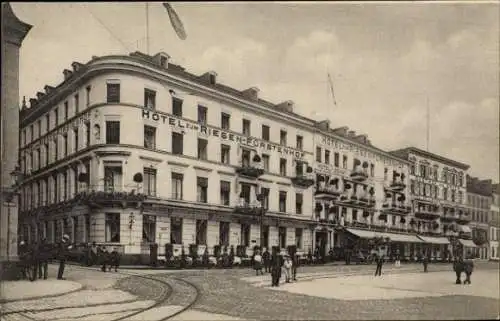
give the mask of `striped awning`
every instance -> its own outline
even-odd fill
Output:
[[[351,228],[347,228],[346,230],[351,233],[361,238],[365,238],[367,239],[374,238],[378,237],[389,238],[391,242],[416,243],[422,243],[422,241],[414,235],[408,234],[403,234],[391,233],[381,232],[366,230],[355,229]]]
[[[438,237],[422,236],[418,235],[418,239],[419,238],[426,243],[435,244],[443,244],[445,245],[450,244],[448,238],[444,237]]]
[[[346,228],[347,231],[361,238],[365,238],[368,239],[372,238],[381,237],[383,233],[367,230],[354,229],[350,228]]]

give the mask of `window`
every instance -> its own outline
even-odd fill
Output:
[[[226,164],[230,164],[230,146],[228,145],[221,144],[221,163]]]
[[[80,95],[76,94],[75,93],[74,100],[75,113],[78,113],[79,111],[79,96]]]
[[[156,92],[152,90],[148,89],[144,89],[144,106],[146,109],[155,110],[156,106]]]
[[[143,220],[143,224],[142,241],[146,243],[155,243],[156,241],[156,216],[152,215],[147,215],[145,214],[142,216]]]
[[[374,177],[375,168],[374,167],[375,165],[374,164],[370,164],[370,176],[373,177]]]
[[[180,99],[175,97],[172,97],[172,113],[173,115],[178,117],[182,117],[183,114],[182,109],[183,104],[183,100]]]
[[[335,167],[339,167],[339,153],[335,152],[334,155],[334,165]]]
[[[120,122],[118,121],[106,121],[106,144],[120,144]]]
[[[65,101],[64,104],[64,120],[67,121],[68,119],[69,110],[69,106],[68,101]]]
[[[172,153],[178,155],[182,155],[183,153],[183,135],[179,133],[174,133],[176,132],[172,133]]]
[[[203,203],[207,203],[208,201],[208,178],[202,177],[197,177],[197,201]]]
[[[228,246],[229,244],[230,223],[228,222],[220,222],[219,229],[219,244],[223,246]]]
[[[251,124],[250,120],[244,119],[242,121],[242,129],[243,127],[242,134],[245,136],[251,136]]]
[[[268,188],[261,188],[261,193],[263,197],[262,200],[262,205],[266,210],[269,209],[269,195],[270,189]]]
[[[282,158],[280,160],[280,175],[282,176],[286,176],[287,174],[287,163],[286,159]]]
[[[303,195],[300,193],[296,193],[296,203],[295,201],[296,207],[296,214],[302,214],[303,202]]]
[[[167,57],[163,56],[160,56],[160,66],[164,68],[167,68],[168,66],[168,61]]]
[[[172,185],[171,183],[172,189],[172,197],[173,199],[182,200],[183,198],[183,174],[176,173],[172,173]]]
[[[54,146],[54,151],[55,161],[57,161],[59,157],[58,141],[56,137],[53,142]]]
[[[262,125],[262,139],[266,141],[269,141],[270,139],[270,127],[265,125]]]
[[[269,162],[270,160],[269,155],[266,154],[262,154],[262,158],[264,170],[267,172],[269,172]]]
[[[279,227],[279,247],[282,248],[286,248],[286,228],[284,227]]]
[[[207,220],[196,220],[196,245],[206,245],[207,243]]]
[[[74,146],[74,152],[77,152],[79,148],[79,135],[78,128],[76,128],[73,130]]]
[[[296,149],[301,150],[303,149],[303,137],[299,135],[297,135],[296,138]]]
[[[30,135],[31,139],[30,142],[33,142],[34,140],[34,127],[32,124],[30,127],[30,131],[31,137]]]
[[[144,193],[147,195],[152,196],[156,196],[157,176],[157,170],[153,168],[145,168],[143,169],[144,177],[143,185]]]
[[[230,200],[231,186],[230,182],[226,181],[221,181],[220,184],[220,202],[222,205],[229,206],[230,204]]]
[[[120,101],[120,84],[116,83],[108,83],[107,86],[107,103],[119,103]]]
[[[396,224],[396,216],[394,215],[392,215],[392,225],[395,226]]]
[[[206,139],[202,139],[198,138],[198,159],[203,160],[207,160],[207,148],[208,142]]]
[[[413,163],[410,167],[410,173],[411,175],[415,175],[415,166]]]
[[[111,192],[120,191],[122,186],[122,165],[121,161],[104,161],[104,186],[106,192]]]
[[[240,243],[241,245],[246,247],[250,246],[250,225],[246,224],[241,224],[240,237]]]
[[[279,194],[279,212],[286,213],[286,208],[287,196],[287,192],[283,191],[280,191]]]
[[[263,228],[262,236],[263,240],[262,241],[262,245],[260,246],[268,248],[269,246],[269,227],[268,225],[264,225]]]
[[[38,138],[40,138],[42,134],[42,130],[41,129],[42,125],[41,120],[38,120],[37,124],[38,134]]]
[[[355,209],[353,209],[352,212],[352,219],[353,221],[357,221],[358,220],[357,213],[358,215],[358,211]]]
[[[105,216],[105,242],[111,242],[116,243],[120,242],[120,214],[118,213],[106,213]]]
[[[87,107],[90,106],[90,100],[91,86],[87,86],[86,89],[86,105]]]
[[[244,149],[242,149],[242,165],[243,167],[247,167],[250,166],[250,154],[251,156],[250,150]]]
[[[156,128],[152,126],[150,126],[144,125],[144,147],[148,149],[156,149]]]
[[[321,163],[322,159],[322,149],[319,147],[317,147],[316,150],[316,161],[320,163]]]
[[[203,106],[199,105],[198,106],[198,123],[205,125],[207,124],[207,108]]]
[[[66,134],[64,135],[63,136],[63,157],[66,157],[68,153],[68,138]]]
[[[45,116],[46,122],[46,131],[47,133],[50,129],[50,115],[49,113]]]
[[[55,108],[54,112],[55,116],[54,115],[55,119],[55,124],[56,128],[58,125],[59,119],[58,115],[59,116],[58,112],[58,108]]]
[[[229,130],[230,128],[230,115],[225,113],[221,113],[221,128],[224,130]]]
[[[72,182],[73,180],[73,189],[75,194],[79,192],[79,188],[78,175],[78,170],[74,170],[73,173]]]
[[[249,185],[251,184],[241,183],[241,188],[240,199],[243,199],[246,205],[250,203],[251,185]]]
[[[330,151],[325,149],[325,164],[330,164]]]
[[[45,158],[44,156],[45,160],[44,165],[47,166],[48,166],[50,160],[49,159],[49,154],[50,156],[49,149],[49,144],[47,143],[48,144],[44,144]]]
[[[343,155],[343,168],[346,169],[347,169],[348,157],[345,155]]]
[[[56,173],[53,177],[53,188],[54,186],[53,195],[53,203],[57,203],[59,200],[59,190],[58,177]]]
[[[298,249],[302,249],[303,243],[303,229],[301,228],[296,228],[295,231],[295,244],[297,248]]]
[[[303,175],[303,171],[304,163],[300,162],[297,162],[295,167],[296,177],[299,177]]]
[[[39,147],[35,152],[36,165],[36,169],[38,169],[42,167],[41,162],[41,152]]]
[[[173,244],[182,244],[182,230],[183,220],[182,218],[172,217],[171,220],[171,228],[170,243]]]
[[[443,199],[446,200],[448,199],[448,190],[447,188],[443,188]]]
[[[280,130],[280,145],[286,146],[287,144],[287,132],[283,130]]]
[[[91,137],[90,132],[90,123],[88,122],[86,123],[85,124],[85,130],[86,136],[85,147],[89,147],[90,145],[90,141]]]

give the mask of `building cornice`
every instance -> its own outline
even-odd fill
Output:
[[[425,151],[415,147],[408,147],[406,148],[400,149],[388,152],[394,155],[401,157],[403,157],[399,155],[406,155],[407,158],[410,152],[418,155],[422,157],[426,157],[435,161],[438,161],[445,164],[449,166],[453,166],[465,171],[471,167],[469,165],[456,161],[450,159],[430,152]]]

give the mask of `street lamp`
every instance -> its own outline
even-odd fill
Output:
[[[6,197],[7,215],[7,244],[6,253],[7,258],[8,262],[10,259],[11,235],[10,237],[11,229],[11,213],[10,211],[11,207],[16,207],[18,203],[14,202],[14,198],[17,194],[18,187],[18,183],[22,173],[21,173],[19,168],[17,165],[14,170],[10,173],[12,181],[11,186],[6,193]]]

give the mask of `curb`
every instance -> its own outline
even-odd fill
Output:
[[[19,299],[4,299],[0,300],[0,304],[18,302],[33,300],[58,297],[77,292],[82,290],[84,286],[80,283],[73,281],[70,282],[77,283],[80,285],[78,288],[68,291],[61,293],[46,295],[41,295],[35,296]],[[0,314],[0,315],[4,315],[2,314]]]

